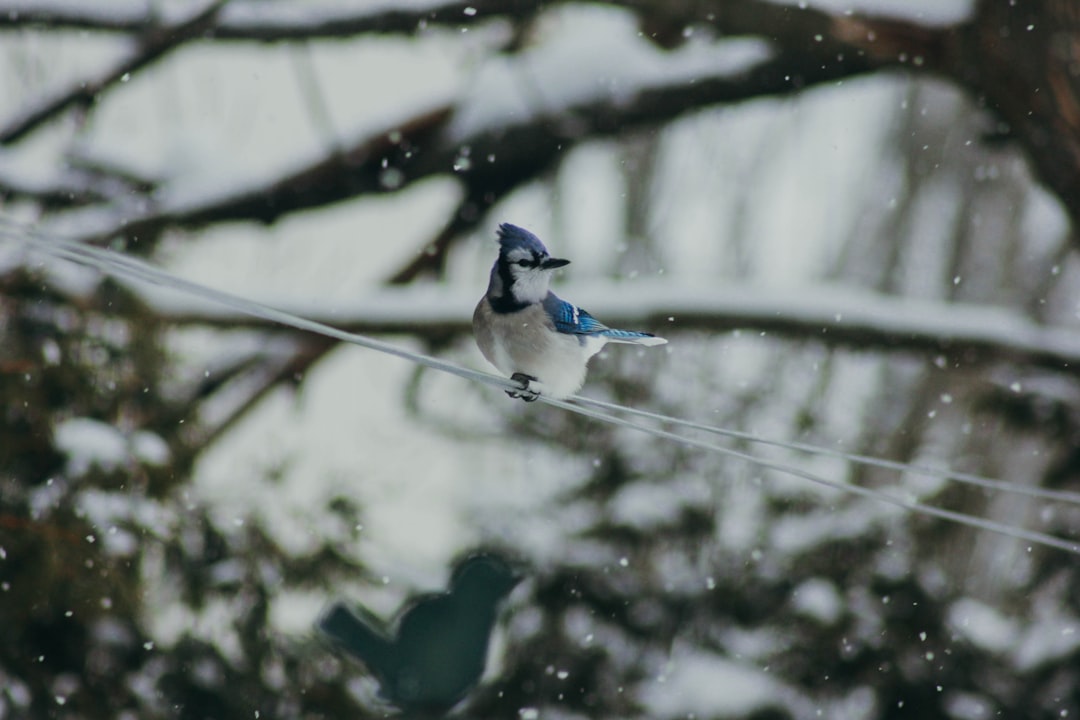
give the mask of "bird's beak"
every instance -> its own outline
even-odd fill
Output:
[[[544,270],[549,270],[569,265],[571,260],[555,258],[548,258],[541,263],[540,267]]]

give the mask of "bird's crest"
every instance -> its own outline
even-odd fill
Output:
[[[504,223],[499,226],[497,234],[501,252],[505,255],[516,249],[527,250],[531,255],[543,257],[549,255],[548,250],[536,235],[520,227],[508,223]]]
[[[506,223],[499,226],[498,235],[501,250],[491,272],[487,297],[492,309],[497,313],[516,312],[541,301],[548,294],[551,277],[551,271],[569,264],[569,260],[551,257],[543,244],[533,233],[512,224]]]

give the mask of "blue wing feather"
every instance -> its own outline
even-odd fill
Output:
[[[610,329],[605,325],[597,320],[586,311],[560,298],[550,291],[543,301],[544,309],[552,321],[557,331],[566,334],[589,335],[600,334]]]
[[[550,291],[543,301],[544,309],[551,320],[558,333],[587,336],[600,336],[614,340],[632,340],[636,338],[654,337],[649,333],[621,330],[610,328],[595,318],[586,311],[560,298]]]

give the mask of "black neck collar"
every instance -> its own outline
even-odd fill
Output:
[[[488,300],[492,308],[496,313],[503,314],[511,313],[520,311],[528,307],[528,303],[523,303],[513,298],[512,294],[508,293],[501,296],[493,297],[489,297]]]
[[[489,296],[489,301],[493,310],[497,313],[503,314],[517,312],[527,307],[528,303],[522,303],[514,297],[513,288],[515,281],[508,264],[501,256],[495,264],[494,270],[498,275],[501,294],[497,296]]]

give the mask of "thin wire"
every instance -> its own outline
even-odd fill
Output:
[[[1080,492],[1042,488],[929,466],[910,464],[863,455],[795,441],[785,441],[770,439],[742,431],[732,430],[585,397],[576,396],[574,402],[614,412],[619,412],[668,424],[759,444],[778,447],[846,460],[850,462],[929,477],[941,478],[993,490],[1072,504],[1080,504]]]
[[[427,367],[510,390],[521,390],[521,385],[508,379],[462,367],[437,358],[413,352],[386,342],[338,329],[326,324],[306,319],[264,304],[177,277],[121,253],[65,240],[28,233],[24,236],[0,228],[0,238],[16,240],[29,247],[78,264],[92,267],[110,275],[137,279],[149,284],[170,288],[207,299],[242,313],[280,324],[319,334],[414,362]],[[10,221],[0,218],[0,224],[11,225]]]
[[[948,520],[971,527],[982,529],[1073,553],[1080,554],[1080,542],[1068,540],[1044,533],[1017,527],[911,500],[907,500],[880,490],[837,482],[784,463],[759,458],[750,454],[704,441],[686,437],[667,431],[648,427],[617,416],[577,404],[582,398],[575,398],[570,402],[547,398],[548,404],[601,420],[608,423],[645,432],[656,437],[750,462],[761,467],[775,470],[844,492],[892,504],[899,507]],[[626,409],[616,405],[621,411]]]
[[[521,390],[521,386],[514,381],[464,367],[291,314],[251,300],[182,279],[124,254],[49,236],[0,217],[0,238],[13,240],[28,248],[99,270],[110,275],[131,278],[208,299],[242,313],[299,329],[320,334],[417,363],[430,368],[504,389]],[[606,408],[685,426],[708,431],[721,429],[576,396],[569,402],[542,395],[538,398],[549,405],[682,444],[740,459],[844,492],[882,501],[913,511],[1080,555],[1080,544],[1048,534],[1016,527],[914,501],[905,500],[879,490],[836,482],[783,463],[758,458],[750,454],[639,424],[596,408]]]

